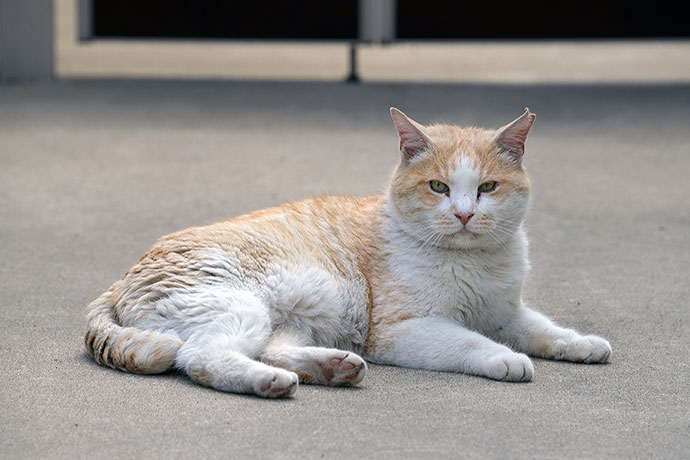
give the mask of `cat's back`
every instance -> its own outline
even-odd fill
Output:
[[[154,254],[161,251],[192,251],[219,250],[238,255],[243,254],[261,259],[288,259],[326,253],[332,255],[345,254],[361,249],[377,224],[378,214],[383,198],[379,196],[365,197],[333,196],[322,196],[264,209],[213,224],[190,228],[162,237],[149,252]]]
[[[150,289],[152,284],[160,284],[164,287],[214,283],[232,284],[251,282],[262,282],[277,271],[281,272],[310,267],[322,270],[335,276],[349,278],[361,276],[361,268],[376,237],[378,225],[378,214],[382,201],[380,196],[367,197],[323,196],[257,211],[213,224],[185,229],[160,238],[127,273],[123,282],[134,297],[139,286]]]

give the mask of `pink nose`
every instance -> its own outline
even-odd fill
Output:
[[[474,214],[472,213],[468,213],[470,214],[455,214],[456,217],[460,220],[463,225],[463,227],[466,226],[469,221],[473,216]]]

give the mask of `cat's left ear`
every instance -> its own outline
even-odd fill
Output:
[[[535,119],[536,115],[530,112],[526,107],[524,113],[515,120],[499,129],[494,137],[493,142],[498,148],[500,152],[506,155],[518,165],[520,165],[522,157],[524,153],[524,143]]]

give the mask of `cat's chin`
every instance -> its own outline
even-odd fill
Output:
[[[460,230],[447,235],[444,241],[443,245],[450,249],[489,249],[492,245],[491,240],[487,240],[484,234],[480,233],[476,233],[464,228]]]
[[[448,248],[457,249],[469,249],[481,246],[481,235],[473,232],[464,228],[455,232],[448,234],[445,240],[445,244]]]

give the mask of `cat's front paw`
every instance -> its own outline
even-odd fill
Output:
[[[516,382],[524,382],[529,381],[533,378],[534,370],[533,365],[530,359],[525,354],[511,352],[507,352],[493,357],[488,360],[486,370],[486,376],[496,380]]]
[[[578,336],[568,342],[558,339],[553,348],[554,359],[558,359],[582,363],[604,363],[608,362],[612,352],[609,342],[600,337],[592,335],[586,336]]]

